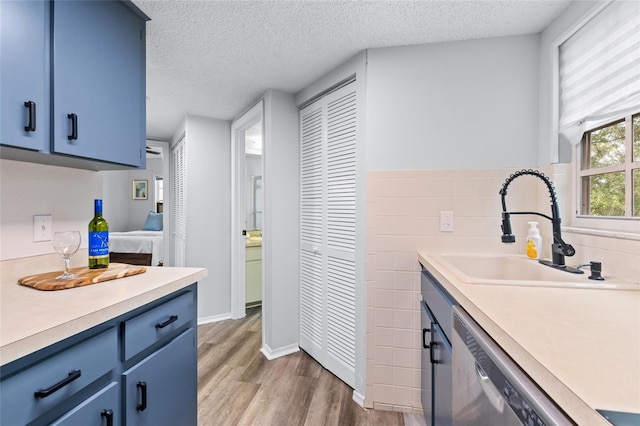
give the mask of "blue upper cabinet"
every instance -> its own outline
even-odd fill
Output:
[[[145,22],[147,18],[130,4],[114,1],[55,1],[52,5],[53,20],[52,61],[53,112],[52,117],[52,152],[85,158],[143,168],[146,164],[145,145],[146,141],[145,86]]]
[[[49,35],[50,23],[49,3],[44,1],[4,1],[0,2],[0,50],[1,54],[0,67],[0,144],[38,151],[47,151],[49,146],[50,130],[49,63]]]

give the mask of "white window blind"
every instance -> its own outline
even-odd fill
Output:
[[[560,46],[559,64],[560,68],[560,132],[573,144],[579,143],[585,130],[640,108],[640,1],[614,1],[602,10]]]
[[[186,199],[187,195],[186,186],[186,144],[184,135],[171,151],[172,193],[172,216],[173,224],[174,262],[173,266],[180,267],[186,266]]]

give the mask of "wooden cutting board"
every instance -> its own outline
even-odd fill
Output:
[[[61,271],[49,272],[23,277],[18,280],[18,284],[45,291],[69,289],[121,278],[139,274],[146,272],[146,268],[141,266],[116,263],[111,263],[107,269],[90,269],[86,267],[73,268],[69,269],[79,277],[68,280],[56,280],[55,278],[63,273]]]

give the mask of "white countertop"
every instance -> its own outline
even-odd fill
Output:
[[[207,269],[198,268],[148,267],[146,272],[138,275],[75,288],[56,291],[42,291],[17,284],[17,279],[24,275],[28,267],[28,260],[15,264],[3,261],[0,285],[0,366],[5,364],[130,311],[192,284],[207,276]]]
[[[478,323],[551,398],[579,425],[610,425],[595,409],[640,413],[640,291],[618,290],[507,286],[468,284],[459,280],[434,258],[425,253],[419,253],[419,261]]]

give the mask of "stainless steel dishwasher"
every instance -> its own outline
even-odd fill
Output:
[[[452,408],[454,425],[492,426],[523,425],[574,425],[521,369],[505,353],[463,309],[454,305],[453,310],[454,333],[452,333],[453,361]]]

